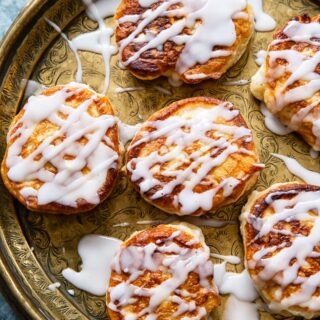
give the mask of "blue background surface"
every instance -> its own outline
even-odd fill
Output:
[[[27,2],[27,0],[0,0],[0,41],[2,39],[8,29],[15,19],[16,17]],[[20,320],[25,318],[18,314],[20,313],[14,309],[14,302],[8,303],[8,298],[5,298],[3,290],[3,286],[0,282],[0,320]]]
[[[0,36],[1,40],[2,38],[20,11],[28,1],[26,0],[0,0]]]

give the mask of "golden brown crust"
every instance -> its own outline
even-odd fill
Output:
[[[260,278],[259,274],[264,268],[260,265],[253,268],[249,265],[256,253],[267,248],[274,247],[278,247],[274,252],[266,252],[262,259],[272,257],[276,255],[284,249],[289,248],[296,237],[300,235],[307,236],[310,232],[313,225],[310,221],[293,219],[287,221],[281,220],[275,224],[273,229],[279,230],[287,230],[287,234],[272,231],[262,237],[257,237],[259,231],[255,228],[255,224],[259,225],[258,220],[264,218],[272,216],[275,212],[270,206],[270,200],[266,202],[266,198],[272,194],[272,201],[279,200],[290,200],[302,192],[309,192],[320,191],[320,187],[303,183],[293,182],[276,184],[261,192],[253,192],[243,210],[240,218],[241,222],[241,231],[243,239],[246,263],[247,269],[263,299],[269,304],[274,302],[279,303],[279,298],[277,298],[277,289],[282,287],[278,283],[276,275],[273,279],[268,280]],[[312,310],[296,305],[294,305],[280,311],[279,313],[286,316],[291,315],[302,316],[309,319],[320,315],[320,311]],[[299,277],[304,278],[312,276],[320,271],[320,263],[319,258],[315,258],[307,257],[308,264],[299,268]],[[282,288],[283,292],[282,299],[287,298],[296,293],[301,289],[298,284],[290,283],[284,288]],[[320,297],[320,290],[316,290],[312,297]],[[313,250],[318,251],[320,247],[318,246]],[[290,233],[295,234],[294,238]]]
[[[233,53],[229,56],[213,58],[203,64],[198,64],[183,73],[179,78],[186,83],[195,84],[208,79],[218,79],[231,67],[237,62],[245,51],[254,29],[253,15],[251,7],[249,6],[242,11],[248,15],[250,19],[233,19],[237,36],[234,44],[230,47],[224,46],[215,47],[213,51],[220,50],[229,50]],[[171,41],[166,41],[163,46],[163,51],[159,51],[155,49],[147,50],[141,56],[126,67],[136,77],[143,80],[151,80],[163,76],[171,77],[174,74],[177,61],[185,45],[178,45]],[[139,7],[139,0],[122,0],[115,14],[115,19],[118,20],[126,15],[141,14],[145,12],[148,8]],[[127,22],[119,23],[115,32],[116,40],[118,44],[124,39],[128,37],[137,27],[139,22]],[[175,17],[161,17],[156,19],[148,25],[148,28],[158,32],[168,28],[179,19]],[[122,52],[120,59],[124,62],[140,49],[143,44],[134,43],[130,43]],[[164,0],[160,0],[150,6],[154,11]],[[181,34],[191,34],[193,30],[185,28]],[[192,75],[197,75],[203,74],[200,80],[196,78],[192,79]],[[171,7],[171,9],[178,8],[178,4]]]
[[[14,197],[31,211],[52,213],[59,214],[74,214],[88,211],[94,208],[97,204],[92,204],[83,199],[78,199],[76,207],[70,207],[54,202],[44,205],[39,205],[35,196],[30,196],[26,199],[20,194],[20,190],[26,187],[32,187],[37,190],[44,183],[39,180],[32,180],[21,182],[17,182],[11,181],[8,177],[8,168],[6,164],[8,149],[13,143],[16,137],[8,141],[6,152],[1,165],[1,173],[3,181],[8,190]],[[77,108],[83,102],[87,100],[95,94],[95,98],[88,110],[89,114],[96,117],[103,115],[114,115],[111,104],[107,97],[95,93],[91,90],[87,87],[82,87],[81,91],[76,84],[68,86],[68,92],[75,92],[66,101],[68,105]],[[48,120],[44,120],[36,127],[31,136],[23,147],[21,154],[23,158],[27,157],[30,153],[38,147],[43,140],[52,134],[57,128]],[[101,202],[106,199],[112,190],[119,170],[111,168],[108,172],[105,182],[98,192]],[[119,154],[119,147],[118,128],[116,124],[108,130],[106,134],[114,145],[114,151]],[[24,111],[23,108],[13,120],[9,130],[11,136],[21,125],[16,125],[23,115]],[[45,90],[41,94],[47,96],[51,95],[65,87],[62,84]],[[46,166],[50,166],[53,171],[54,167],[47,162]],[[118,163],[118,168],[120,167],[120,163]]]
[[[176,244],[182,248],[199,249],[206,245],[201,235],[198,243],[188,244],[188,241],[195,239],[197,237],[192,231],[200,232],[198,228],[187,224],[183,224],[183,229],[179,229],[179,224],[161,225],[134,233],[131,237],[122,244],[121,248],[125,248],[132,246],[143,247],[151,243],[157,243],[162,242],[169,238],[176,230],[183,230],[180,234],[172,240]],[[179,287],[179,290],[185,290],[191,294],[189,297],[182,297],[185,301],[190,302],[194,301],[197,307],[201,307],[205,308],[208,314],[220,304],[220,298],[215,287],[213,280],[213,275],[208,279],[212,284],[211,290],[204,290],[200,283],[199,275],[194,272],[190,272],[184,284]],[[146,271],[131,284],[141,288],[152,288],[157,286],[171,277],[170,273],[158,270],[154,272]],[[158,315],[157,319],[166,320],[171,320],[178,307],[177,304],[169,300],[165,300],[154,312]],[[123,273],[119,274],[113,270],[111,273],[106,299],[107,305],[111,302],[110,295],[110,289],[127,280],[129,275]],[[125,307],[126,312],[137,313],[148,306],[150,297],[139,297],[136,302]],[[108,313],[111,320],[121,320],[125,318],[119,313],[108,308]],[[186,312],[178,316],[173,318],[178,320],[184,317],[190,317],[195,316],[195,311],[191,312]],[[142,316],[138,318],[142,320],[146,317]],[[207,319],[204,316],[201,320]]]
[[[210,171],[208,175],[212,177],[216,181],[220,181],[224,178],[242,176],[240,183],[234,189],[231,195],[227,197],[223,197],[223,191],[219,190],[214,198],[212,209],[208,211],[213,212],[222,207],[236,201],[248,190],[254,185],[257,179],[257,175],[262,167],[255,166],[259,161],[253,141],[246,141],[246,137],[237,141],[238,146],[246,149],[254,154],[242,154],[236,153],[228,157],[224,163]],[[204,108],[213,108],[225,102],[214,98],[202,97],[195,97],[177,101],[153,114],[147,121],[165,120],[170,117],[182,114],[186,111],[198,108],[200,106]],[[182,185],[179,185],[170,195],[154,200],[151,199],[152,195],[157,191],[156,187],[145,193],[141,193],[142,197],[148,202],[166,212],[181,215],[180,208],[175,207],[173,199],[182,189]],[[159,150],[164,143],[164,138],[160,137],[147,143],[141,143],[134,147],[130,147],[127,156],[127,163],[136,158],[148,155],[154,151]],[[217,123],[248,128],[246,123],[240,113],[240,114],[230,121],[226,121],[220,118]],[[154,128],[144,125],[137,133],[131,143],[132,146],[141,139],[144,132],[151,132]],[[136,190],[140,192],[139,185],[141,181],[133,181],[131,172],[127,170],[128,177]],[[210,186],[197,185],[195,191],[201,193],[210,189]],[[200,147],[196,144],[193,144],[188,147],[188,154]],[[168,177],[160,175],[156,178],[166,183],[170,181]],[[201,208],[191,214],[194,215],[201,215],[207,212]],[[213,135],[215,131],[211,131],[206,134]]]
[[[291,75],[289,71],[274,80],[271,74],[270,55],[267,55],[266,63],[261,67],[256,75],[252,78],[251,87],[251,91],[255,97],[265,102],[269,110],[279,118],[282,123],[292,128],[311,146],[316,150],[320,150],[319,142],[313,132],[313,124],[310,119],[320,119],[320,103],[317,104],[297,126],[292,122],[293,118],[300,111],[310,105],[320,100],[320,91],[316,92],[311,98],[296,102],[287,104],[279,111],[274,112],[273,109],[275,102],[276,91],[281,90],[284,84]],[[274,51],[291,50],[303,53],[312,57],[320,50],[318,46],[306,42],[285,41],[277,43],[271,44],[266,52]],[[307,15],[295,17],[292,21],[298,21],[305,24],[308,24],[313,22],[320,23],[320,14],[311,18]],[[284,31],[290,21],[284,27],[277,29],[273,36],[273,40],[283,40],[288,38],[284,33]],[[304,85],[306,81],[299,80],[287,87],[284,93],[289,91],[297,87]],[[286,66],[287,60],[278,58],[272,65],[272,69],[281,66]],[[320,65],[318,65],[315,72],[320,74]]]

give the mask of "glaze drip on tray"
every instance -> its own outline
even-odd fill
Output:
[[[106,292],[111,270],[111,262],[122,242],[121,240],[110,237],[91,234],[93,235],[87,235],[80,240],[78,247],[78,253],[82,260],[81,271],[77,272],[69,268],[63,270],[62,273],[63,277],[78,288],[98,296],[103,296]]]
[[[227,263],[234,264],[240,263],[240,259],[235,256],[224,256],[211,254],[212,257],[226,260],[223,263],[214,265],[214,278],[220,294],[229,296],[222,315],[222,320],[246,319],[249,320],[258,320],[259,318],[258,310],[257,306],[254,302],[258,295],[251,279],[247,271],[245,269],[240,273],[230,272],[226,270]]]
[[[275,29],[276,25],[276,23],[274,19],[263,11],[263,0],[248,0],[248,2],[252,7],[254,12],[255,24],[255,29],[258,31],[270,31]]]
[[[102,93],[105,94],[108,90],[110,78],[110,61],[112,56],[117,53],[117,48],[111,44],[111,38],[114,32],[112,27],[107,27],[103,19],[104,18],[112,16],[119,2],[118,0],[110,0],[106,1],[100,0],[94,3],[90,0],[82,0],[88,9],[88,15],[98,23],[98,29],[94,31],[83,33],[71,40],[65,35],[57,24],[49,20],[46,21],[66,40],[76,59],[77,63],[76,82],[83,82],[83,70],[81,60],[78,51],[88,51],[102,55],[104,62],[105,79]]]
[[[265,118],[264,121],[267,128],[274,133],[278,135],[286,135],[292,132],[293,130],[283,125],[277,117],[268,110],[264,103],[261,103],[260,105],[261,111]]]
[[[274,154],[272,155],[282,160],[285,164],[290,172],[306,182],[310,184],[320,186],[320,173],[309,170],[303,167],[297,160],[293,159],[293,158],[278,154]]]

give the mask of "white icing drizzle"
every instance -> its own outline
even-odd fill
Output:
[[[141,128],[142,124],[140,123],[139,123],[135,125],[129,125],[124,123],[119,120],[116,122],[118,123],[119,133],[119,137],[122,144],[125,145],[128,141],[132,140],[138,130]]]
[[[105,78],[104,87],[102,93],[105,94],[108,90],[110,78],[110,62],[111,56],[117,53],[117,48],[111,44],[111,38],[114,32],[112,28],[106,26],[103,19],[114,14],[114,11],[119,3],[119,0],[106,1],[100,0],[96,3],[94,3],[90,0],[82,0],[88,9],[89,16],[98,22],[98,29],[94,31],[83,33],[71,40],[64,34],[58,25],[47,19],[46,20],[67,42],[75,56],[77,63],[76,82],[82,82],[82,75],[83,73],[81,61],[78,51],[87,51],[103,55],[102,56],[104,61],[105,71]]]
[[[266,59],[270,62],[263,82],[275,81],[290,73],[290,77],[283,83],[277,85],[275,89],[275,95],[273,99],[268,98],[268,108],[275,115],[286,106],[290,104],[305,100],[308,106],[303,107],[291,118],[289,123],[285,123],[293,130],[298,130],[302,122],[310,122],[312,125],[312,132],[317,139],[314,146],[316,149],[320,148],[320,122],[317,116],[312,114],[312,110],[320,104],[320,97],[319,93],[320,87],[320,75],[315,70],[320,62],[320,50],[315,53],[311,50],[305,50],[301,52],[291,49],[275,51],[269,49]],[[320,24],[315,22],[309,23],[302,23],[298,21],[290,21],[283,31],[287,38],[283,39],[277,39],[272,42],[270,48],[275,45],[281,42],[291,41],[308,43],[319,46],[320,32]],[[278,64],[276,59],[283,59],[288,62],[285,64]],[[299,82],[299,86],[289,87]]]
[[[232,18],[236,20],[241,19],[245,20],[249,20],[250,17],[249,17],[248,13],[241,11],[242,12],[238,12],[233,15]]]
[[[180,76],[178,74],[174,73],[171,75],[172,76],[168,78],[168,82],[171,86],[175,88],[179,87],[183,85],[183,81],[180,80]]]
[[[227,272],[226,267],[226,263],[235,264],[239,264],[241,261],[237,256],[224,256],[211,253],[212,257],[224,260],[223,263],[214,265],[214,276],[215,282],[218,288],[219,294],[225,295],[226,294],[230,294],[225,307],[222,318],[224,320],[246,319],[251,320],[258,320],[259,318],[256,304],[252,303],[258,296],[257,292],[247,271],[243,270],[241,273]]]
[[[286,135],[292,132],[293,130],[283,125],[278,118],[270,112],[267,108],[264,103],[261,103],[260,105],[262,114],[264,115],[265,119],[265,125],[269,130],[278,135]]]
[[[76,295],[75,294],[74,290],[72,289],[68,289],[67,292],[72,296]]]
[[[170,195],[176,186],[182,185],[183,189],[176,194],[172,203],[184,216],[201,209],[208,211],[212,208],[215,195],[222,189],[225,197],[230,196],[243,177],[227,177],[219,182],[206,181],[208,173],[214,168],[224,163],[229,156],[236,153],[253,154],[248,150],[238,147],[237,140],[245,138],[247,142],[252,141],[252,132],[247,128],[215,123],[216,119],[222,118],[228,122],[239,115],[239,110],[232,110],[231,103],[224,103],[210,109],[199,107],[190,114],[182,116],[173,116],[161,121],[146,122],[145,127],[155,129],[149,133],[145,131],[140,139],[130,146],[131,149],[144,143],[160,137],[166,138],[163,147],[145,156],[131,159],[127,165],[127,169],[131,174],[132,181],[140,181],[139,186],[141,194],[147,192],[157,186],[157,191],[151,196],[152,201]],[[197,141],[203,144],[201,148],[190,155],[185,152],[185,148]],[[196,185],[208,183],[213,186],[207,191],[200,193],[194,191]],[[154,176],[161,169],[161,175],[170,177],[172,181],[165,183],[161,182]],[[170,164],[171,160],[175,160],[174,166],[161,167],[161,164],[166,163]],[[212,130],[216,131],[215,137],[210,137],[206,133]],[[178,169],[182,164],[188,164],[187,169]]]
[[[255,61],[258,66],[262,66],[265,61],[267,55],[267,51],[265,50],[262,50],[258,51],[255,55],[256,57]]]
[[[192,80],[197,80],[206,78],[208,75],[203,73],[199,73],[197,74],[187,74],[186,77],[187,79]]]
[[[316,73],[314,71],[320,61],[320,52],[318,52],[312,57],[308,57],[303,53],[292,50],[284,50],[280,51],[272,51],[268,53],[270,64],[270,71],[268,74],[269,77],[277,77],[282,76],[284,72],[291,72],[292,74],[282,87],[276,91],[276,94],[274,108],[275,111],[280,111],[285,105],[307,99],[313,96],[320,88],[320,76]],[[299,80],[303,81],[307,81],[307,83],[303,85],[290,90],[286,92],[284,91],[292,84]],[[279,66],[273,69],[274,62],[279,58],[284,59],[289,63],[283,67]],[[320,24],[318,24],[320,31]]]
[[[258,167],[263,169],[267,166],[266,165],[262,163],[258,163],[253,165],[256,167]]]
[[[181,218],[179,216],[175,217],[176,216],[171,216],[163,220],[140,220],[135,223],[138,225],[152,225],[169,224],[176,221],[187,222],[194,225],[199,226],[205,226],[210,227],[219,228],[223,227],[227,225],[236,225],[236,221],[230,220],[231,221],[226,220],[222,220],[210,219],[202,217],[195,217],[189,216]],[[123,223],[114,224],[113,227],[127,227],[131,225],[127,222],[121,222]]]
[[[242,79],[241,80],[229,81],[223,82],[222,84],[226,86],[241,86],[246,85],[250,83],[250,80]]]
[[[131,225],[127,222],[124,222],[122,223],[115,224],[111,227],[127,227]]]
[[[222,255],[214,253],[211,253],[210,255],[211,257],[223,260],[231,264],[236,265],[241,263],[241,259],[239,257],[231,255]]]
[[[223,227],[227,225],[232,225],[237,223],[234,221],[219,220],[203,218],[204,217],[194,217],[188,216],[190,217],[183,217],[183,220],[178,217],[170,217],[164,220],[142,220],[135,222],[139,225],[150,225],[148,224],[154,225],[165,224],[173,222],[177,220],[179,220],[184,221],[197,226],[217,227]]]
[[[70,41],[66,34],[62,32],[61,28],[56,24],[50,20],[45,17],[45,21],[60,34],[63,39],[67,42],[70,48],[70,49],[73,53],[77,63],[77,69],[75,79],[78,82],[82,82],[82,75],[83,73],[82,66],[79,54],[78,55],[77,49],[74,45],[72,41]]]
[[[266,14],[263,10],[263,1],[261,0],[248,0],[248,3],[252,6],[254,13],[255,23],[255,27],[256,31],[260,31],[264,32],[265,31],[270,31],[276,28],[276,22],[270,15]]]
[[[148,90],[148,88],[146,87],[138,86],[136,87],[127,87],[125,88],[121,87],[117,87],[115,90],[116,93],[122,93],[135,91],[139,91]],[[172,95],[171,91],[162,87],[158,85],[154,85],[149,88],[151,88],[156,90],[167,95]]]
[[[78,247],[78,253],[82,260],[81,271],[77,272],[69,268],[62,270],[62,276],[76,287],[95,295],[100,296],[105,295],[109,280],[111,269],[111,261],[122,243],[123,242],[115,238],[92,234],[84,236],[80,241]]]
[[[269,304],[270,309],[277,312],[293,307],[309,308],[312,312],[320,309],[320,300],[318,295],[314,294],[320,285],[320,272],[310,265],[311,263],[310,259],[317,259],[320,255],[317,249],[320,243],[320,219],[319,215],[320,209],[320,191],[302,191],[290,190],[288,191],[277,191],[269,194],[265,201],[269,206],[273,213],[257,217],[247,211],[243,212],[241,219],[247,223],[251,223],[255,230],[256,235],[253,241],[258,241],[272,233],[284,232],[283,234],[289,236],[290,241],[285,241],[279,246],[269,244],[265,247],[262,243],[261,248],[255,252],[252,257],[247,263],[248,269],[261,270],[259,273],[252,275],[258,288],[263,290],[266,282],[270,280],[274,282],[274,299]],[[297,221],[301,227],[308,226],[303,232],[296,231],[295,227],[286,227],[279,229],[277,224],[282,221],[288,222]],[[293,195],[289,198],[275,198],[282,194],[289,194]],[[290,290],[290,295],[284,292],[290,286],[296,286],[300,287]],[[312,272],[307,271],[307,275],[302,275],[302,269],[308,269],[309,265]],[[250,245],[255,247],[255,243]]]
[[[319,24],[318,22],[306,23],[301,23],[298,21],[290,21],[285,29],[284,33],[287,35],[288,39],[280,40],[275,40],[275,43],[285,41],[289,41],[291,40],[297,42],[303,42],[318,46],[319,46],[319,42],[316,39],[320,37],[319,28]]]
[[[199,226],[203,226],[212,227],[218,228],[223,227],[227,225],[232,225],[236,224],[236,222],[231,220],[232,221],[222,220],[210,219],[202,217],[194,217],[188,216],[190,217],[183,217],[183,220],[188,222],[189,223]]]
[[[245,0],[230,0],[226,2],[222,6],[219,0],[203,0],[199,1],[187,0],[166,0],[155,9],[148,9],[142,15],[127,16],[121,17],[120,23],[127,21],[139,22],[137,28],[126,38],[120,42],[120,53],[132,42],[143,42],[142,47],[126,61],[122,61],[123,65],[127,65],[138,59],[143,52],[155,48],[160,51],[166,41],[172,41],[180,45],[185,45],[179,57],[176,66],[176,72],[181,75],[196,64],[203,64],[212,58],[232,54],[223,50],[214,51],[213,48],[217,46],[232,46],[236,39],[235,27],[232,17],[241,12],[246,8],[247,4]],[[186,18],[177,20],[173,25],[157,34],[146,28],[150,23],[161,16],[183,16]],[[198,20],[202,20],[201,24],[196,25],[195,29],[191,35],[182,34],[184,28],[193,28]],[[143,7],[148,8],[155,1],[144,1],[140,0],[139,4]],[[170,9],[171,5],[181,4],[181,8],[177,9]],[[236,19],[248,19],[248,17],[238,15]]]
[[[170,300],[178,305],[173,317],[182,316],[185,312],[192,311],[196,313],[192,318],[188,317],[181,317],[184,319],[200,320],[207,316],[206,308],[197,306],[194,301],[189,302],[185,298],[193,295],[185,290],[183,292],[179,289],[187,280],[189,273],[194,272],[199,275],[200,281],[201,291],[213,291],[215,290],[212,280],[209,279],[213,274],[213,267],[212,263],[209,259],[209,249],[204,243],[197,249],[181,247],[174,242],[174,238],[179,236],[185,227],[182,225],[176,225],[178,230],[173,232],[168,238],[154,243],[152,242],[144,246],[138,246],[130,245],[127,247],[121,247],[113,261],[112,267],[115,272],[119,274],[125,273],[129,276],[128,280],[108,289],[110,296],[110,301],[108,304],[108,308],[121,314],[125,319],[136,320],[144,316],[148,319],[157,319],[156,310],[163,302]],[[155,272],[159,270],[173,275],[157,285],[150,288],[137,287],[132,283],[142,274],[147,271]],[[150,297],[148,305],[138,313],[127,312],[126,306],[135,303],[139,297]],[[198,232],[193,236],[198,239]],[[191,229],[188,229],[189,234]]]
[[[312,148],[310,148],[310,154],[311,158],[316,159],[319,157],[319,151],[317,151]]]
[[[24,97],[27,98],[28,98],[32,95],[36,95],[40,93],[42,91],[46,89],[47,89],[47,87],[43,85],[36,81],[32,80],[25,80],[25,78],[22,82],[22,85],[26,85]]]
[[[231,294],[226,303],[224,312],[223,313],[222,320],[233,320],[237,319],[242,320],[258,320],[260,319],[258,311],[258,307],[257,304],[244,301],[238,299],[234,296],[232,295]]]
[[[226,262],[222,262],[224,263],[214,265],[214,278],[220,294],[231,294],[243,301],[253,302],[258,296],[257,292],[254,287],[253,283],[247,271],[245,270],[240,273],[228,272],[226,270]]]
[[[51,291],[53,291],[57,289],[61,286],[60,282],[56,282],[51,284],[48,286],[48,289]]]
[[[165,94],[168,95],[172,95],[171,91],[162,87],[163,86],[155,85],[154,84],[153,88],[160,92]]]
[[[299,162],[292,158],[283,155],[277,154],[271,154],[274,156],[280,159],[285,163],[287,167],[290,172],[306,182],[315,185],[320,186],[320,173],[309,170],[303,167]]]
[[[120,3],[120,0],[107,0],[109,1],[103,0],[96,0],[94,3],[94,7],[93,7],[91,2],[85,0],[83,1],[87,6],[87,14],[90,18],[91,19],[97,21],[97,11],[99,17],[104,18],[108,17],[113,16],[116,10]]]
[[[39,95],[30,97],[27,103],[23,108],[24,112],[21,118],[8,133],[8,140],[15,140],[8,149],[6,164],[8,168],[8,178],[14,182],[23,182],[37,179],[42,183],[37,190],[31,187],[24,187],[19,193],[28,201],[28,196],[37,197],[38,205],[43,205],[53,202],[76,208],[78,199],[83,199],[92,204],[98,204],[100,200],[98,192],[105,182],[108,171],[112,168],[117,169],[118,155],[112,148],[111,142],[105,134],[107,130],[115,125],[115,120],[113,116],[107,115],[96,117],[91,116],[87,110],[95,99],[94,92],[91,97],[76,108],[65,105],[66,101],[75,91],[68,92],[68,88],[76,89],[80,92],[88,87],[75,83],[71,83],[49,96]],[[46,138],[31,154],[23,158],[20,153],[36,127],[46,119],[59,128],[51,135]],[[87,144],[82,144],[77,141],[83,137],[87,138]],[[49,163],[56,168],[56,173],[45,166]],[[86,174],[82,173],[83,168],[87,168],[91,171]],[[64,139],[59,143],[53,143],[59,139]]]
[[[117,87],[115,90],[116,93],[122,93],[134,91],[142,91],[147,89],[144,87],[139,86],[137,87],[127,87],[125,88],[121,87]]]
[[[155,225],[166,224],[171,223],[177,220],[177,218],[173,216],[168,218],[164,220],[140,220],[135,223],[138,225]]]

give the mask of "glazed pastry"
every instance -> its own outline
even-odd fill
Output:
[[[65,85],[52,87],[35,96],[30,97],[27,103],[14,119],[8,134],[8,145],[2,164],[1,170],[3,181],[11,194],[30,210],[66,214],[87,211],[93,208],[106,198],[114,186],[119,166],[119,152],[118,129],[111,105],[107,98],[96,93],[88,87],[78,83],[72,83]]]
[[[284,124],[301,135],[306,142],[316,150],[320,150],[320,66],[320,52],[319,48],[320,44],[320,15],[310,18],[305,15],[288,22],[285,27],[276,32],[268,49],[265,61],[257,73],[252,79],[251,86],[251,90],[254,96],[264,102],[271,113],[275,115]]]
[[[116,40],[120,48],[120,61],[132,74],[141,79],[149,80],[164,76],[182,80],[187,83],[198,83],[207,79],[218,79],[232,66],[238,61],[244,52],[253,33],[254,23],[252,10],[245,0],[235,0],[222,2],[217,0],[192,1],[186,0],[179,1],[173,0],[122,0],[114,16],[118,23],[116,30]]]
[[[274,185],[263,192],[254,192],[251,196],[241,215],[241,230],[244,242],[246,267],[257,289],[270,308],[272,312],[288,315],[300,316],[309,319],[320,315],[320,266],[319,262],[320,252],[320,187],[296,182],[288,182]]]
[[[181,215],[200,215],[214,211],[221,207],[234,202],[256,182],[258,173],[264,165],[259,164],[253,140],[252,133],[248,128],[238,109],[229,102],[224,102],[213,98],[197,97],[176,102],[157,112],[138,130],[128,149],[126,170],[129,179],[145,200],[166,212]]]
[[[113,261],[112,271],[107,292],[107,302],[108,312],[111,320],[129,319],[136,320],[163,319],[161,320],[184,319],[205,320],[213,309],[221,303],[213,277],[213,265],[210,259],[210,253],[200,229],[188,224],[182,224],[162,225],[137,232],[122,244]]]

